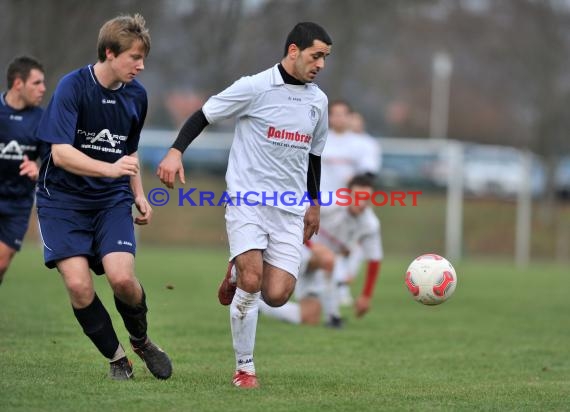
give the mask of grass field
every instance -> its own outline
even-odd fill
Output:
[[[347,311],[348,325],[342,330],[293,326],[260,316],[257,335],[256,366],[262,389],[255,391],[241,391],[229,385],[234,365],[227,309],[216,303],[216,288],[225,266],[226,251],[140,248],[136,268],[149,296],[150,335],[172,356],[175,372],[169,381],[156,381],[131,352],[136,380],[129,382],[112,382],[106,377],[109,367],[81,331],[74,318],[58,273],[43,268],[40,251],[29,243],[15,261],[0,289],[0,411],[231,411],[429,411],[433,410],[496,411],[570,411],[570,328],[568,298],[570,283],[568,268],[544,263],[519,271],[500,261],[466,261],[456,266],[459,282],[454,298],[439,307],[425,307],[413,301],[403,286],[403,274],[409,259],[386,258],[370,315],[358,321]],[[117,314],[104,278],[98,278],[95,286],[109,310],[122,343],[127,343],[127,335]]]

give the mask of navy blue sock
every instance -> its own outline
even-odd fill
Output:
[[[108,359],[112,359],[119,345],[119,341],[113,327],[111,319],[108,313],[96,293],[94,299],[87,307],[80,309],[73,308],[75,316],[82,327],[84,332],[91,340],[100,352]]]
[[[146,315],[148,310],[146,303],[146,296],[143,289],[141,302],[135,306],[131,306],[122,301],[115,295],[114,298],[116,307],[123,320],[125,326],[131,337],[131,341],[135,343],[144,343],[147,336],[147,319]]]

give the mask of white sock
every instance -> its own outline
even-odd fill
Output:
[[[321,296],[321,302],[323,309],[323,313],[327,321],[332,317],[340,318],[340,307],[338,295],[338,290],[337,286],[336,281],[333,276],[323,274],[324,276],[324,283],[325,287]]]
[[[283,306],[279,307],[272,307],[268,305],[261,299],[259,301],[259,310],[265,315],[276,318],[283,321],[295,324],[301,324],[301,312],[299,303],[293,302],[286,302]]]
[[[119,344],[117,349],[113,357],[113,358],[110,359],[110,362],[113,362],[118,360],[126,356],[124,349],[121,344]]]
[[[233,343],[236,359],[236,370],[240,370],[251,373],[255,373],[255,369],[253,359],[253,355],[258,315],[258,304],[261,292],[249,293],[237,287],[234,297],[230,306],[230,320]]]

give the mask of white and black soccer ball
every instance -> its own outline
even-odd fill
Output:
[[[424,254],[413,260],[406,271],[405,284],[415,300],[425,305],[437,305],[442,303],[451,297],[456,288],[457,282],[457,276],[455,270],[449,261],[443,257],[436,254]]]

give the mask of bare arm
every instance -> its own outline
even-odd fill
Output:
[[[355,303],[355,309],[357,317],[361,317],[368,312],[371,306],[371,300],[376,281],[380,273],[381,267],[381,260],[373,260],[368,262],[368,266],[366,278],[362,293],[358,298]]]
[[[159,165],[156,173],[162,183],[164,184],[169,188],[174,188],[174,183],[177,175],[182,184],[185,184],[184,170],[182,160],[182,152],[175,148],[170,148],[169,150]]]
[[[75,148],[69,144],[52,144],[52,159],[55,165],[71,173],[82,176],[97,177],[106,177],[117,178],[123,176],[134,176],[138,174],[139,168],[138,158],[135,156],[123,156],[114,163],[110,163],[93,159]]]
[[[152,209],[146,197],[143,186],[141,173],[136,173],[138,174],[130,176],[130,181],[131,189],[133,193],[135,201],[135,205],[141,216],[135,216],[135,223],[141,225],[145,225],[149,223],[151,219],[152,213]],[[138,153],[136,152],[132,154],[129,156],[138,160]]]
[[[24,158],[22,162],[19,167],[20,171],[20,176],[26,176],[32,180],[32,181],[36,181],[38,177],[39,171],[39,166],[35,160],[30,160],[27,155],[24,155]]]
[[[156,173],[163,184],[172,189],[177,175],[182,184],[185,184],[184,170],[182,160],[182,155],[191,142],[202,132],[205,127],[209,124],[201,108],[187,119],[180,131],[174,143],[164,158],[159,165]]]

